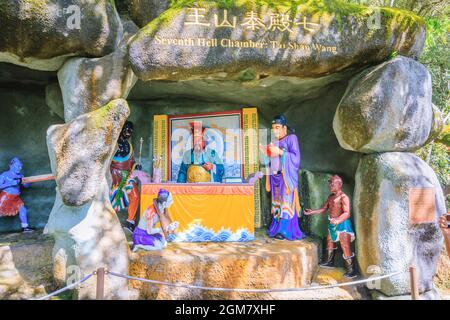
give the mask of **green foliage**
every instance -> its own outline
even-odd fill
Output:
[[[450,148],[450,125],[446,125],[448,126],[445,126],[443,131],[436,141],[437,142],[442,144]]]
[[[252,68],[248,68],[244,70],[243,70],[236,75],[235,80],[242,82],[246,82],[255,80],[257,78],[257,74],[255,70]]]
[[[388,57],[388,60],[395,58],[398,54],[398,52],[397,51],[393,51]]]
[[[449,12],[449,8],[450,0],[345,0],[346,2],[351,3],[355,3],[370,6],[390,7],[393,8],[404,9],[415,13],[423,18],[438,17],[448,16]]]
[[[425,65],[430,72],[432,77],[433,91],[433,103],[442,111],[444,118],[450,113],[450,93],[449,88],[448,75],[450,68],[450,57],[448,33],[450,29],[450,17],[443,17],[441,18],[431,18],[427,19],[427,36],[424,50],[420,60],[421,63]]]
[[[417,151],[416,155],[427,161],[430,166],[435,172],[442,186],[450,185],[450,157],[449,148],[441,143],[434,143],[426,146]]]
[[[439,18],[430,18],[426,19],[427,25],[427,36],[424,51],[419,61],[425,65],[431,74],[433,91],[432,99],[434,104],[441,110],[443,117],[448,119],[450,112],[450,97],[448,77],[450,66],[450,58],[448,33],[450,29],[450,19],[446,16]],[[450,185],[450,127],[447,125],[439,137],[435,141],[418,151],[418,155],[422,157],[435,171],[440,181],[444,185]]]
[[[239,1],[233,0],[222,0],[212,1],[192,0],[171,0],[170,3],[171,3],[170,7],[175,8],[179,7],[178,8],[198,5],[201,6],[202,3],[209,2],[215,2],[219,8],[228,8],[235,7]]]

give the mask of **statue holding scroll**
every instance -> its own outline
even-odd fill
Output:
[[[274,118],[272,122],[272,128],[275,138],[274,142],[267,146],[261,146],[262,151],[270,158],[269,170],[266,181],[266,191],[271,192],[272,200],[271,212],[273,216],[272,222],[268,231],[268,236],[283,240],[299,240],[303,238],[303,234],[300,229],[298,220],[300,208],[300,203],[298,195],[298,173],[300,166],[300,150],[298,140],[295,134],[292,133],[288,134],[288,128],[286,118],[282,115]]]

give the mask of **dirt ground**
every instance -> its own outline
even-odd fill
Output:
[[[438,269],[437,274],[435,277],[434,282],[440,293],[442,298],[446,300],[450,300],[450,258],[447,254],[444,246],[441,255],[440,260],[438,264]]]

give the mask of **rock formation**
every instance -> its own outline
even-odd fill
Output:
[[[37,151],[29,146],[47,144],[52,171],[56,178],[56,199],[45,230],[56,238],[53,253],[55,278],[62,284],[68,279],[68,268],[75,265],[84,275],[103,265],[121,273],[128,273],[128,247],[116,214],[109,204],[109,166],[121,127],[128,117],[135,122],[136,136],[144,136],[143,163],[145,169],[151,164],[151,120],[154,114],[178,114],[241,109],[245,106],[258,106],[260,128],[270,128],[270,119],[276,114],[284,112],[298,135],[302,154],[303,186],[310,191],[304,196],[311,206],[325,201],[326,191],[324,184],[330,173],[341,174],[351,196],[357,240],[357,258],[362,274],[368,277],[367,268],[375,264],[384,273],[403,270],[411,260],[419,267],[421,290],[428,298],[433,290],[432,281],[442,243],[436,223],[411,224],[408,209],[410,188],[435,188],[435,219],[445,211],[442,191],[432,170],[422,161],[410,153],[436,137],[442,129],[442,118],[431,102],[430,73],[417,60],[424,46],[425,22],[408,11],[346,4],[338,0],[244,1],[174,1],[128,0],[115,3],[111,0],[5,0],[0,3],[0,80],[2,87],[0,98],[5,102],[0,141],[2,162],[15,155],[25,158],[25,168],[42,169],[47,150]],[[403,296],[410,291],[405,275],[383,281],[377,292],[382,297]],[[125,281],[108,279],[107,298],[127,298],[127,286]],[[311,234],[322,238],[324,219],[304,221]],[[42,220],[49,206],[30,198],[29,203],[37,213],[30,216]],[[94,298],[92,280],[78,291],[79,298]],[[266,213],[270,204],[263,193],[261,203]],[[17,148],[16,137],[28,147]]]
[[[129,113],[127,102],[120,98],[97,110],[80,116],[66,124],[49,127],[47,141],[50,158],[57,185],[57,196],[45,232],[53,235],[55,239],[53,254],[55,279],[63,284],[67,279],[69,266],[77,266],[85,276],[100,267],[105,267],[116,272],[128,273],[128,246],[118,218],[110,203],[109,196],[109,164],[115,152],[116,142]],[[126,280],[118,278],[109,279],[106,290],[106,298],[127,298]],[[95,278],[81,288],[78,294],[80,299],[95,298]]]

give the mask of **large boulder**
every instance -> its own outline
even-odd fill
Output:
[[[58,70],[68,57],[77,55],[99,57],[110,53],[115,49],[122,34],[122,26],[112,0],[102,0],[5,0],[0,2],[0,61],[26,66],[33,69],[53,71]]]
[[[72,277],[72,273],[87,275],[102,266],[120,273],[128,273],[128,245],[117,216],[110,203],[109,196],[109,165],[116,148],[116,143],[122,127],[130,112],[126,101],[119,99],[112,102],[100,109],[81,116],[64,125],[51,126],[47,133],[47,141],[53,174],[56,178],[57,188],[56,200],[44,232],[55,237],[55,245],[53,250],[54,276],[58,283],[65,284]],[[105,298],[127,298],[127,283],[125,279],[113,278],[107,281]],[[95,298],[95,276],[78,289],[78,298],[87,299]]]
[[[312,172],[307,170],[301,170],[299,174],[303,206],[304,209],[316,209],[321,207],[327,199],[330,194],[328,186],[328,181],[333,174]],[[320,215],[303,216],[301,226],[302,230],[309,236],[320,238],[322,240],[326,238],[328,233],[328,212]]]
[[[139,27],[143,27],[162,13],[169,8],[171,1],[167,0],[122,0],[118,3],[117,3],[119,10],[126,12]]]
[[[433,115],[433,119],[431,131],[427,142],[424,144],[427,144],[432,141],[439,138],[440,134],[443,132],[444,128],[444,120],[442,114],[442,113],[438,107],[433,104],[432,103]]]
[[[423,49],[425,33],[425,27],[422,19],[406,11],[387,8],[372,8],[356,5],[350,5],[337,0],[291,1],[259,2],[249,1],[225,2],[202,1],[194,6],[194,2],[177,2],[142,29],[130,45],[130,60],[134,71],[141,80],[158,79],[178,80],[226,72],[232,78],[245,69],[252,68],[257,75],[277,75],[307,77],[315,77],[329,74],[353,66],[358,66],[385,60],[392,52],[396,51],[406,56],[418,57]],[[283,13],[290,11],[289,16]]]
[[[58,82],[52,82],[47,85],[45,89],[45,100],[46,104],[50,109],[52,114],[55,114],[60,118],[64,120],[64,106],[62,94],[61,89]]]
[[[437,264],[442,246],[442,235],[437,222],[439,216],[446,212],[443,194],[438,180],[432,169],[418,157],[412,154],[398,152],[367,155],[362,157],[356,175],[354,195],[354,206],[357,241],[357,257],[361,272],[365,276],[370,276],[375,267],[379,267],[382,274],[387,274],[400,271],[407,271],[410,264],[416,265],[419,276],[419,288],[421,293],[433,290],[433,278],[436,273]],[[381,281],[376,289],[383,294],[389,296],[398,296],[410,293],[410,281],[408,272]],[[411,188],[422,188],[422,190],[434,190],[436,196],[427,201],[424,194],[419,205],[434,205],[434,212],[430,209],[421,212],[425,215],[431,211],[432,216],[424,219],[421,224],[416,220],[411,220],[410,215],[415,211],[413,206],[410,213],[410,206],[414,200],[410,196]]]
[[[435,120],[431,99],[432,95],[431,78],[430,74],[424,66],[412,59],[400,56],[371,68],[365,70],[351,80],[346,92],[337,109],[333,123],[333,127],[337,138],[341,146],[346,149],[366,153],[397,151],[413,151],[425,145],[437,124]]]
[[[81,206],[91,201],[98,194],[98,190],[109,169],[109,165],[122,127],[130,112],[127,102],[122,99],[117,99],[98,110],[82,115],[65,125],[56,125],[49,128],[47,134],[47,141],[52,167],[58,190],[62,197],[63,202],[68,206]]]
[[[164,80],[138,81],[130,93],[128,100],[156,100],[177,97],[183,97],[183,101],[188,100],[195,100],[208,101],[214,103],[221,102],[239,105],[254,105],[265,114],[267,118],[272,119],[275,115],[286,112],[288,107],[295,103],[295,106],[290,113],[298,112],[298,105],[306,101],[312,101],[318,97],[328,98],[332,104],[323,107],[332,111],[329,128],[335,141],[336,139],[332,130],[331,125],[338,101],[345,91],[346,85],[342,91],[330,90],[329,85],[338,83],[345,84],[351,76],[355,74],[355,70],[344,71],[317,78],[304,78],[288,76],[270,76],[266,77],[259,75],[251,67],[244,70],[231,79],[227,73],[221,73],[184,81],[170,81]],[[316,112],[322,113],[322,108]],[[335,144],[341,149],[338,143]]]
[[[66,123],[83,114],[93,111],[103,106],[112,100],[127,97],[129,92],[137,80],[129,64],[127,52],[127,42],[138,30],[135,24],[129,20],[124,23],[124,35],[117,49],[112,53],[100,58],[73,58],[67,61],[57,74],[63,97],[64,105],[64,116]]]
[[[98,193],[93,200],[82,206],[77,207],[64,205],[60,192],[57,192],[55,203],[46,226],[44,233],[52,235],[55,241],[52,253],[53,263],[53,278],[59,287],[65,286],[93,272],[98,268],[103,267],[109,270],[123,274],[128,274],[128,258],[129,252],[128,243],[116,213],[111,206],[109,198],[109,186],[105,178],[98,186]],[[105,283],[105,299],[128,299],[128,287],[126,279],[109,277]],[[96,278],[92,277],[75,290],[76,299],[96,299]]]

